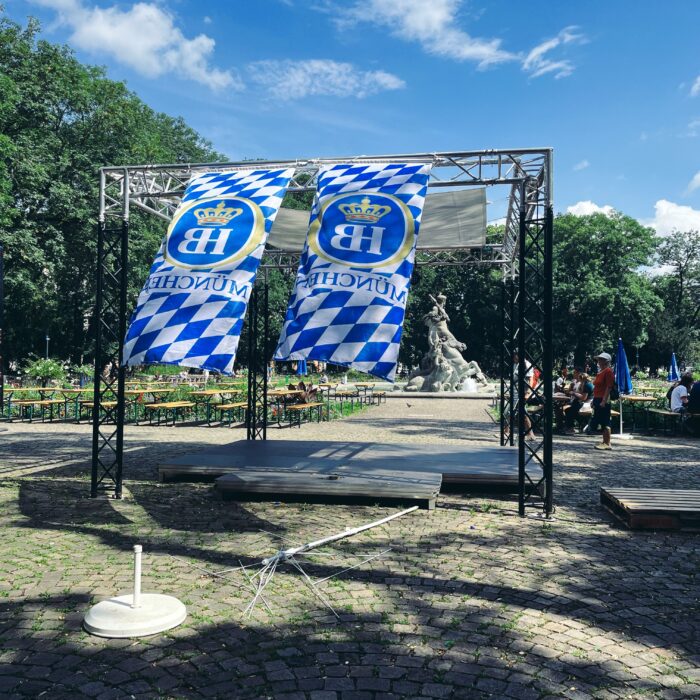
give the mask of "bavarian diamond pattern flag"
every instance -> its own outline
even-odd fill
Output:
[[[170,224],[164,241],[142,290],[125,339],[124,360],[125,365],[165,363],[218,371],[224,374],[232,373],[247,304],[267,238],[293,173],[293,169],[247,170],[199,174],[188,183],[183,199]]]
[[[275,358],[279,360],[322,360],[350,367],[392,381],[395,375],[408,291],[413,267],[417,239],[431,165],[377,163],[369,165],[346,164],[322,167],[318,176],[318,187],[311,213],[309,230]]]

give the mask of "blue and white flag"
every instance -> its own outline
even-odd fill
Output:
[[[174,216],[139,297],[125,340],[123,359],[125,365],[156,363],[174,364],[217,371],[227,375],[232,373],[247,304],[267,238],[293,173],[293,169],[276,169],[197,174],[188,184],[183,199]]]
[[[346,164],[322,167],[318,176],[318,187],[311,213],[308,235],[275,357],[279,360],[321,360],[350,367],[392,381],[395,375],[406,304],[415,255],[415,249],[431,166],[427,164],[399,164],[377,163],[369,165]]]

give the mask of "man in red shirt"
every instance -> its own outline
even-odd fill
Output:
[[[592,401],[593,415],[587,431],[592,433],[601,427],[603,434],[603,442],[595,445],[596,449],[611,450],[611,407],[609,396],[615,384],[615,376],[610,366],[612,358],[610,354],[603,352],[596,356],[599,371],[594,380],[593,403]]]

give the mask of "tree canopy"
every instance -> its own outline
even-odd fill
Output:
[[[107,79],[104,69],[80,64],[69,48],[40,40],[38,24],[32,19],[25,28],[0,15],[0,242],[5,246],[6,358],[20,361],[43,350],[44,334],[51,335],[51,354],[76,364],[91,359],[91,317],[94,300],[96,222],[99,166],[140,163],[219,161],[225,159],[180,118],[155,112],[123,83]],[[631,360],[638,351],[641,364],[654,367],[667,363],[672,351],[688,364],[700,365],[700,232],[676,232],[663,240],[631,217],[616,213],[585,216],[558,215],[554,223],[554,354],[557,359],[579,363],[602,348],[613,351],[618,336],[624,340]],[[468,346],[464,356],[479,363],[493,375],[497,370],[500,342],[501,271],[484,265],[436,268],[423,266],[420,252],[407,308],[400,360],[410,366],[417,364],[426,348],[426,330],[421,318],[432,305],[429,295],[442,291],[447,295],[452,332]],[[131,218],[129,296],[132,307],[165,231],[163,223],[134,211]],[[280,331],[294,276],[289,272],[270,271],[270,347]],[[288,193],[282,206],[310,210],[313,193]],[[247,343],[242,338],[238,362],[247,363]],[[488,233],[493,242],[502,236],[502,228],[492,227]]]
[[[103,69],[81,65],[68,48],[38,40],[39,25],[33,20],[24,28],[0,16],[0,241],[5,247],[6,355],[18,359],[42,348],[45,333],[50,334],[54,354],[77,361],[90,349],[90,318],[94,296],[96,218],[98,199],[98,169],[102,166],[149,162],[211,161],[221,159],[208,142],[181,120],[154,111],[122,83],[107,79]],[[130,249],[131,295],[134,299],[163,235],[163,225],[135,214],[132,222],[135,232]]]

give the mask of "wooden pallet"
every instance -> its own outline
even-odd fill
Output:
[[[700,531],[700,490],[612,488],[601,487],[600,496],[601,504],[616,517],[632,529],[677,529],[695,531]]]

